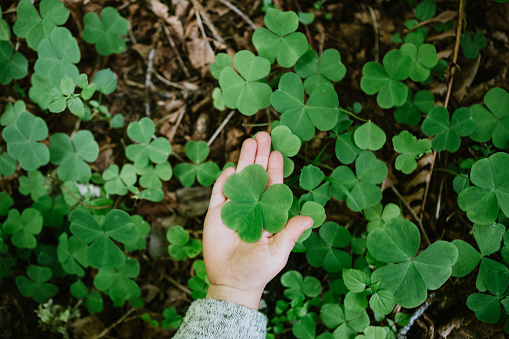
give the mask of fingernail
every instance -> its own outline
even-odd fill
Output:
[[[310,229],[313,225],[313,223],[312,223],[308,225],[305,230],[306,230]]]

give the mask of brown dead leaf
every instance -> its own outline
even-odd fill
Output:
[[[70,327],[75,337],[78,338],[89,339],[96,338],[105,328],[104,324],[100,321],[96,314],[94,315],[78,319],[71,324],[70,323]]]
[[[144,44],[137,43],[132,46],[132,47],[142,58],[143,60],[147,60],[151,49],[153,48],[151,47],[153,46]]]
[[[244,132],[236,128],[232,128],[227,132],[226,143],[226,151],[231,151],[234,147],[238,147],[239,143],[239,138],[244,137]],[[235,159],[235,163],[239,159]]]
[[[429,20],[428,22],[436,22],[445,23],[454,19],[457,15],[457,11],[452,11],[448,10],[450,11],[445,11],[441,13],[435,17]]]
[[[189,59],[192,65],[195,69],[199,69],[214,62],[215,60],[215,56],[208,43],[208,42],[200,38],[198,38],[186,43]]]
[[[456,101],[460,103],[466,98],[467,92],[477,75],[479,69],[481,56],[480,58],[480,54],[477,59],[472,62],[463,65],[456,74],[454,84],[453,95]]]
[[[191,218],[204,215],[207,211],[210,199],[211,191],[211,187],[203,187],[200,186],[196,187],[187,187],[179,189],[176,192],[178,203],[177,210],[181,216]]]

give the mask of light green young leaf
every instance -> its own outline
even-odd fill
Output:
[[[85,41],[95,45],[98,53],[105,56],[117,53],[122,53],[125,49],[126,45],[124,40],[120,36],[128,34],[129,24],[128,20],[122,17],[114,7],[105,7],[101,13],[101,19],[95,12],[89,12],[84,15],[84,28],[82,34]]]
[[[233,65],[237,72],[231,67],[225,67],[221,72],[219,78],[219,84],[223,92],[222,96],[225,106],[233,109],[237,108],[243,115],[253,115],[261,109],[268,107],[270,104],[270,97],[272,90],[269,85],[259,81],[266,77],[270,71],[270,64],[265,58],[259,57],[248,51],[243,50],[236,53],[233,59]]]
[[[221,72],[224,68],[231,66],[232,62],[232,59],[228,54],[224,53],[218,53],[216,56],[215,61],[210,66],[210,71],[212,76],[217,80],[218,80]]]
[[[288,212],[292,204],[293,199],[293,195],[290,189],[285,184],[276,184],[271,186],[265,190],[267,182],[267,174],[263,167],[257,164],[253,164],[246,167],[239,173],[234,174],[227,179],[224,187],[224,191],[227,198],[231,200],[224,205],[221,210],[221,217],[225,225],[238,232],[240,238],[247,242],[255,242],[260,238],[264,226],[270,233],[277,233],[285,226],[288,218]]]
[[[509,154],[500,152],[494,154],[487,158],[476,161],[472,168],[470,175],[470,180],[473,185],[463,190],[458,196],[458,206],[467,213],[467,216],[472,222],[480,224],[493,224],[497,218],[500,210],[506,215],[509,215],[509,173],[505,170],[509,165]]]
[[[39,7],[41,14],[40,16],[30,0],[23,0],[18,4],[17,11],[17,20],[13,27],[13,31],[19,38],[26,38],[29,47],[37,51],[40,42],[44,39],[48,39],[53,30],[58,26],[63,25],[68,19],[70,12],[64,5],[63,3],[57,0],[42,0]]]
[[[382,327],[378,326],[369,326],[364,330],[364,334],[356,336],[355,339],[383,339],[387,338],[387,334],[386,330]],[[430,0],[433,1],[435,0]]]
[[[393,293],[388,290],[378,290],[374,292],[369,301],[369,304],[372,310],[382,315],[386,315],[392,312],[397,303]]]
[[[431,142],[426,139],[418,139],[406,130],[397,135],[392,138],[395,152],[401,153],[396,159],[395,165],[396,169],[401,171],[405,174],[410,174],[417,168],[417,164],[416,160],[426,153],[431,153]]]
[[[41,232],[43,224],[43,218],[39,211],[33,208],[26,208],[21,214],[15,209],[11,209],[8,214],[8,216],[3,225],[3,231],[5,234],[12,235],[11,241],[14,246],[24,249],[34,249],[37,244],[37,239],[34,237]]]
[[[75,134],[72,141],[67,134],[61,133],[55,133],[50,138],[50,159],[52,163],[59,166],[57,172],[61,180],[66,181],[75,181],[86,182],[90,180],[91,176],[91,170],[87,162],[91,163],[95,161],[99,154],[99,146],[95,140],[93,134],[87,130],[81,130]]]
[[[294,32],[297,30],[299,22],[296,12],[283,12],[276,9],[270,8],[266,13],[264,20],[268,29],[262,28],[258,28],[253,35],[252,42],[261,57],[265,58],[272,64],[276,59],[279,65],[286,68],[294,66],[298,59],[306,52],[308,45],[305,35],[299,32]]]
[[[48,129],[44,120],[27,112],[23,112],[18,117],[15,123],[11,124],[3,129],[2,136],[7,143],[7,151],[12,158],[18,161],[22,168],[28,171],[32,171],[48,163],[50,158],[50,153],[46,145],[37,141],[45,140],[48,134]]]
[[[343,280],[345,285],[351,292],[356,293],[360,293],[365,291],[366,287],[370,285],[370,277],[365,273],[359,270],[355,269],[343,269]]]

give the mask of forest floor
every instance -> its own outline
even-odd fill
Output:
[[[184,146],[187,140],[209,140],[231,111],[218,112],[212,105],[211,93],[217,83],[208,70],[217,52],[231,53],[243,49],[254,51],[251,41],[254,26],[263,27],[262,0],[232,2],[242,15],[225,5],[228,0],[130,1],[64,0],[74,19],[81,24],[84,12],[99,11],[106,6],[114,6],[130,23],[126,52],[119,55],[98,58],[93,49],[83,50],[79,69],[90,76],[99,69],[110,68],[118,77],[118,88],[106,101],[111,113],[123,113],[127,122],[141,119],[148,111],[162,134],[170,140],[173,150],[173,162],[184,155]],[[143,309],[132,309],[129,305],[115,309],[107,302],[103,312],[90,316],[86,315],[69,323],[67,329],[76,337],[94,337],[100,334],[106,338],[152,338],[171,337],[175,332],[152,327],[141,319],[141,314],[147,312],[156,317],[167,307],[175,307],[183,315],[192,301],[186,282],[192,276],[191,261],[175,261],[168,257],[165,242],[165,229],[173,224],[183,225],[199,238],[211,188],[181,188],[175,177],[165,188],[165,200],[161,203],[142,202],[132,206],[153,225],[147,250],[135,253],[142,270],[137,280],[147,304]],[[312,9],[316,1],[276,0],[274,5],[283,10],[314,11],[315,21],[301,30],[316,50],[337,49],[347,70],[345,78],[336,85],[341,107],[351,107],[355,101],[363,104],[362,118],[371,119],[386,132],[388,141],[400,130],[393,118],[378,106],[374,97],[367,95],[359,88],[363,65],[369,61],[380,61],[386,52],[398,46],[391,41],[392,34],[406,30],[403,23],[415,16],[407,1],[346,0],[342,1],[324,1],[323,10]],[[507,77],[509,66],[509,4],[468,0],[464,19],[468,30],[484,32],[488,42],[477,60],[468,60],[460,55],[450,103],[451,108],[481,103],[487,90],[494,87],[509,89]],[[453,278],[434,294],[429,307],[414,325],[409,338],[504,338],[503,327],[479,322],[465,304],[466,297],[476,289],[474,274],[460,280]],[[434,170],[423,214],[425,228],[431,241],[462,238],[472,243],[471,224],[457,205],[451,175]],[[211,145],[211,158],[221,166],[229,161],[237,163],[241,142],[258,131],[269,130],[265,124],[278,119],[277,111],[267,110],[250,117],[235,112]],[[20,296],[14,283],[1,282],[0,299],[0,327],[9,325],[11,338],[29,338],[58,337],[39,327],[34,310],[38,306],[34,301]],[[430,177],[431,155],[420,161],[420,170],[408,176],[389,169],[389,176],[383,186],[385,191],[383,203],[400,202],[392,187],[396,187],[407,203],[420,213],[425,188]],[[116,154],[124,153],[120,131],[98,129],[94,134],[103,151],[94,165],[96,171],[103,172]],[[327,206],[327,218],[340,224],[366,225],[366,221],[360,214],[351,212],[343,202],[334,201]],[[429,37],[442,58],[451,61],[455,40],[456,22],[449,32]],[[302,254],[292,254],[288,267],[323,278],[324,273],[314,273]],[[71,114],[53,121],[52,131],[68,130],[77,122]],[[429,87],[439,104],[444,100],[448,83],[435,80]],[[265,298],[269,306],[264,312],[273,312],[274,295],[281,294],[281,285],[274,283],[268,286]],[[459,1],[437,0],[437,12],[458,11]],[[302,154],[310,159],[328,142],[318,138]],[[15,1],[1,1],[5,20],[13,19]],[[393,153],[387,146],[376,153],[387,164],[394,164]],[[434,167],[446,168],[447,159],[438,158]],[[468,157],[469,147],[463,147],[457,157]],[[69,28],[76,32],[83,30],[79,25]],[[421,135],[419,127],[415,127],[415,134]],[[412,219],[407,210],[403,209],[405,216]],[[32,106],[29,111],[36,112],[39,108]],[[21,87],[29,88],[27,79]],[[152,74],[146,72],[151,66],[154,70]],[[69,303],[58,299],[54,302]]]

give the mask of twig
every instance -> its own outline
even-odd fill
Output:
[[[228,7],[242,18],[245,22],[251,26],[253,30],[256,30],[258,28],[254,22],[246,15],[239,9],[229,2],[225,0],[217,0],[219,1],[223,4]]]
[[[156,49],[152,47],[149,53],[148,60],[148,65],[146,74],[145,85],[145,104],[144,102],[146,116],[149,117],[150,115],[150,88],[151,78],[153,67],[155,53]]]
[[[204,40],[206,43],[207,44],[209,53],[215,58],[215,54],[213,49],[210,44],[209,40],[205,32],[202,22],[201,18],[200,13],[196,8],[195,10],[195,14],[197,21],[198,25]]]
[[[216,40],[224,46],[226,46],[224,39],[218,34],[217,30],[206,13],[202,5],[196,0],[191,0],[192,4],[193,2],[193,7],[200,12],[203,19],[204,24],[208,27],[212,34],[215,40]]]
[[[179,289],[185,293],[189,295],[191,295],[192,291],[186,287],[185,287],[172,278],[166,275],[164,277],[172,284]]]
[[[68,194],[80,204],[85,207],[89,209],[103,209],[108,208],[112,206],[112,204],[107,205],[103,206],[91,206],[83,202],[79,199],[62,183],[55,178],[50,175],[47,176],[59,184]]]
[[[429,247],[431,244],[430,240],[423,226],[422,221],[417,215],[413,209],[409,204],[394,186],[390,187],[396,195],[408,210],[412,216],[417,222],[418,223],[421,230],[428,245]]]
[[[124,321],[131,313],[135,311],[135,309],[134,307],[129,310],[123,315],[114,323],[97,335],[96,339],[102,338],[103,337],[108,334],[111,330]]]
[[[174,82],[172,82],[168,80],[162,76],[155,70],[153,70],[153,72],[157,79],[158,79],[169,86],[171,86],[182,90],[193,91],[192,89],[186,87]]]
[[[184,105],[180,110],[179,115],[175,124],[173,128],[170,136],[168,137],[168,141],[171,143],[181,122],[186,111],[186,105]]]
[[[449,103],[451,93],[454,79],[454,75],[457,67],[457,60],[459,51],[461,36],[463,21],[464,14],[465,0],[460,0],[459,9],[458,20],[458,24],[456,36],[456,39],[453,56],[451,71],[447,92],[444,104],[444,107],[447,108]],[[421,221],[423,216],[423,215],[428,193],[429,187],[434,166],[436,159],[437,152],[435,150],[433,153],[433,158],[432,162],[428,181],[427,181],[424,195],[420,213]]]
[[[208,146],[210,146],[219,134],[221,131],[229,121],[233,115],[235,111],[236,110],[232,110],[226,118],[220,125],[211,137],[207,143]]]
[[[170,31],[166,25],[161,22],[161,26],[162,25],[169,42],[172,48],[176,55],[177,59],[187,78],[190,78],[190,74],[180,54],[172,37]]]
[[[376,19],[376,15],[372,7],[368,5],[367,7],[370,13],[373,24],[375,43],[375,48],[374,52],[375,62],[379,62],[379,35],[378,24]]]
[[[368,120],[358,117],[357,115],[347,110],[340,108],[338,108],[338,111],[345,113],[361,121],[365,122],[369,121]]]
[[[427,301],[425,303],[416,310],[409,321],[409,323],[404,327],[400,330],[397,336],[398,339],[406,339],[406,335],[412,326],[415,321],[426,311],[430,304],[430,303],[431,302]],[[428,296],[430,300],[434,298],[435,295],[436,294],[432,293]]]

